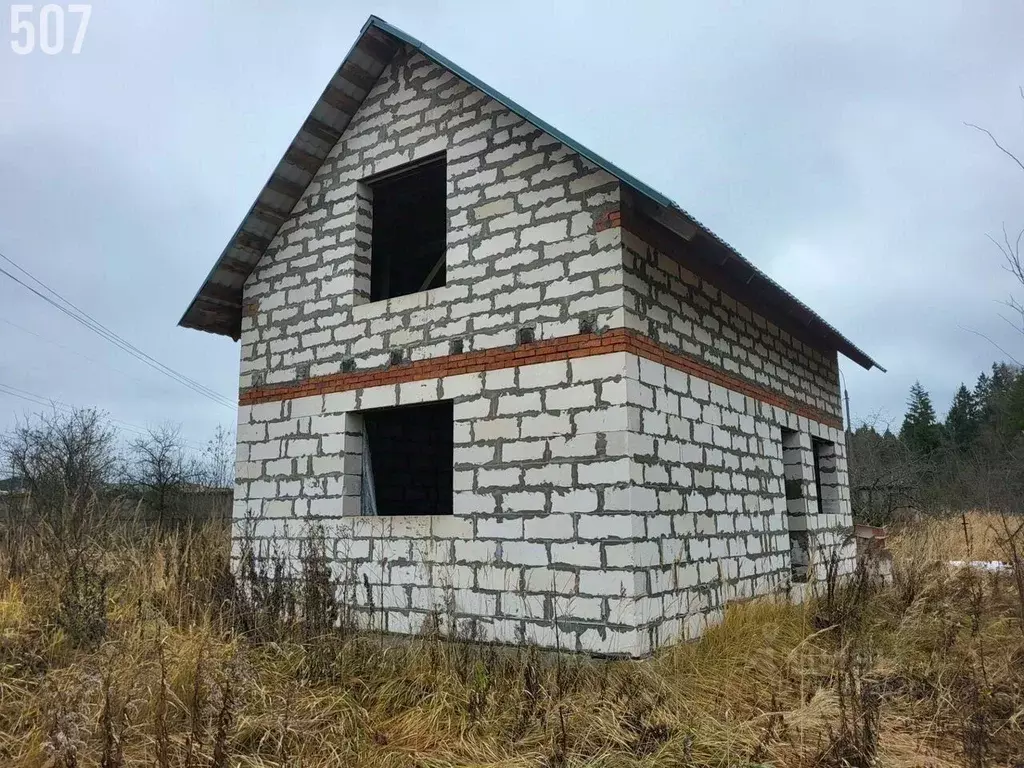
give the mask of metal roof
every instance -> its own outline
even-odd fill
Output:
[[[239,338],[240,332],[243,285],[313,178],[387,64],[402,45],[411,46],[618,179],[635,194],[646,215],[690,242],[696,238],[712,243],[717,269],[757,292],[761,302],[790,318],[792,324],[864,367],[884,369],[810,309],[670,199],[582,145],[410,35],[371,14],[358,37],[182,317],[181,326]]]

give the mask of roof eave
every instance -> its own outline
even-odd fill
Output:
[[[368,70],[367,80],[375,80],[399,47],[398,43],[389,46],[390,52],[381,48],[383,41],[377,35],[367,35],[373,27],[394,38],[402,38],[385,29],[388,25],[376,16],[370,16],[334,74],[291,141],[287,150],[272,172],[183,314],[177,325],[182,327],[239,338],[241,322],[212,323],[203,319],[199,305],[210,286],[223,286],[223,281],[219,280],[225,263],[233,259],[235,251],[254,250],[245,248],[244,240],[259,238],[260,227],[249,226],[255,221],[272,225],[266,217],[286,219],[343,131],[345,126],[336,126],[337,136],[333,140],[329,135],[315,136],[315,130],[326,131],[336,127],[325,124],[320,115],[331,110],[343,114],[339,100],[346,98],[345,86],[349,77],[359,77],[358,68],[353,66],[356,62],[365,64],[368,57],[381,66],[376,73]],[[307,171],[309,178],[288,192],[280,191],[281,183],[287,184],[289,175],[302,179],[301,170]],[[275,208],[263,201],[276,183],[278,187],[276,200],[284,202]],[[322,157],[310,152],[318,137],[326,147]],[[247,259],[250,275],[263,252],[254,252],[255,259]],[[241,314],[241,292],[246,274],[237,288],[237,314]],[[352,97],[350,120],[362,102]],[[272,237],[264,237],[268,246]],[[275,235],[280,223],[272,228]],[[289,173],[289,167],[294,168],[296,173]],[[365,45],[371,52],[361,50]],[[375,57],[384,54],[384,60]]]
[[[631,189],[633,196],[627,199],[627,205],[636,205],[643,214],[681,239],[692,243],[699,239],[714,249],[716,262],[720,269],[727,269],[733,279],[744,286],[759,285],[774,299],[775,311],[782,311],[790,318],[791,324],[803,329],[801,336],[813,336],[821,344],[835,350],[866,369],[877,368],[885,373],[884,368],[861,350],[810,308],[760,270],[731,246],[675,204],[663,206],[639,190]]]

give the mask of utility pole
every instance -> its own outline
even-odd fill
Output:
[[[852,426],[849,394],[845,378],[841,370],[839,372],[842,379],[843,389],[843,398],[845,402],[846,417],[845,422],[846,446],[846,456],[848,467],[851,454],[851,442]]]

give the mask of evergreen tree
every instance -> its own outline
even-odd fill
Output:
[[[980,420],[984,420],[987,405],[991,388],[991,383],[989,377],[983,372],[979,376],[973,392],[973,398],[977,415]]]
[[[930,396],[918,381],[911,387],[907,413],[900,431],[900,439],[905,443],[912,453],[918,456],[926,456],[932,454],[940,445],[941,429],[936,421],[935,412],[931,402]]]
[[[1012,437],[1020,437],[1024,431],[1024,370],[1018,370],[1014,381],[1007,393],[1005,428]]]
[[[999,362],[979,377],[973,391],[962,384],[956,391],[943,424],[937,422],[930,396],[918,381],[911,389],[907,411],[898,437],[863,425],[847,436],[851,447],[849,466],[853,507],[858,519],[886,522],[908,510],[965,510],[975,508],[1024,511],[1024,368]]]
[[[1024,394],[1021,390],[1024,385],[1020,383],[1024,375],[1019,368],[1005,363],[997,363],[992,365],[991,376],[982,374],[975,389],[975,404],[979,428],[979,437],[1001,441],[1013,438],[1024,427]]]
[[[954,449],[960,452],[966,451],[971,445],[977,432],[978,424],[978,415],[974,397],[965,385],[961,384],[955,394],[945,422],[945,434]]]
[[[1017,378],[1017,369],[1005,363],[993,363],[991,370],[991,376],[980,375],[976,389],[976,403],[979,419],[982,423],[998,430],[999,424],[1005,416],[1005,412],[1009,395]]]

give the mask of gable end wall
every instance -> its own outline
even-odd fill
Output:
[[[596,330],[622,326],[621,242],[618,228],[602,227],[602,216],[619,208],[620,182],[424,56],[402,48],[387,67],[244,287],[240,389],[285,383],[346,371],[385,368],[397,350],[407,362],[451,355],[453,340],[461,340],[465,353],[514,345],[518,328],[529,325],[538,341],[578,334],[582,317]],[[447,283],[444,287],[385,301],[369,303],[370,191],[362,179],[442,151],[447,154]]]

